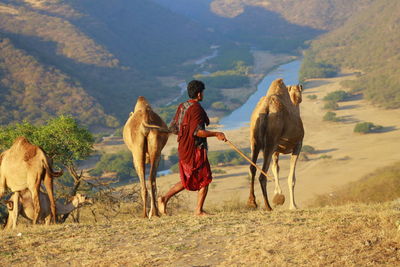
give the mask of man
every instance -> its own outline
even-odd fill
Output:
[[[166,214],[166,207],[168,202],[171,197],[185,189],[192,191],[198,191],[198,200],[195,215],[208,215],[203,209],[203,205],[208,191],[208,186],[212,179],[212,175],[209,163],[207,157],[207,142],[206,138],[211,137],[216,137],[222,141],[227,141],[223,132],[214,132],[205,130],[205,126],[209,124],[209,118],[199,102],[203,100],[203,92],[205,89],[204,83],[197,80],[193,80],[188,84],[187,88],[190,99],[186,102],[180,104],[174,118],[171,123],[170,128],[174,133],[178,134],[178,150],[180,177],[181,181],[174,185],[165,195],[158,198],[158,205],[161,213]]]

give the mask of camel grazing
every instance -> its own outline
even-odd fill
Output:
[[[302,86],[300,85],[286,87],[282,79],[277,79],[271,83],[267,95],[261,98],[254,110],[251,117],[250,134],[250,139],[252,155],[252,161],[256,163],[260,150],[263,150],[264,160],[262,169],[266,174],[272,158],[272,171],[275,179],[274,202],[277,204],[283,204],[284,198],[279,183],[279,167],[278,162],[280,153],[287,154],[291,154],[290,165],[290,172],[288,177],[288,181],[290,196],[290,209],[297,209],[294,199],[295,170],[298,157],[301,150],[304,134],[304,130],[300,114],[299,104],[302,102]],[[256,171],[256,167],[250,166],[251,185],[248,203],[249,206],[257,207],[254,192],[254,179]],[[264,202],[267,210],[272,210],[268,201],[266,186],[266,177],[261,173],[259,179],[264,199]]]
[[[151,189],[150,199],[151,203],[150,210],[148,215],[149,219],[152,215],[159,216],[159,212],[156,202],[156,195],[157,191],[156,182],[156,174],[161,156],[161,151],[164,147],[168,139],[168,133],[167,126],[163,120],[154,112],[145,98],[141,96],[139,96],[134,111],[130,116],[125,125],[123,131],[123,138],[125,143],[133,155],[133,163],[140,180],[141,188],[141,195],[143,203],[143,217],[147,217],[147,191],[145,179],[145,163],[149,161],[150,165],[150,173],[149,178]]]
[[[63,172],[54,172],[51,167],[52,163],[45,153],[40,147],[33,145],[24,137],[18,137],[14,142],[10,149],[3,152],[0,157],[0,199],[5,191],[6,187],[10,188],[12,192],[21,191],[28,188],[32,195],[34,211],[33,222],[35,225],[38,220],[40,209],[39,192],[42,179],[49,195],[51,215],[51,221],[55,223],[56,215],[56,207],[53,192],[53,177],[57,177],[61,176]]]
[[[15,229],[17,223],[18,215],[22,215],[25,219],[33,220],[34,216],[34,207],[31,192],[27,189],[21,191],[17,191],[12,194],[9,201],[7,201],[7,206],[9,214],[5,228],[5,230],[11,229]],[[57,216],[65,214],[68,214],[85,203],[91,203],[91,200],[82,195],[78,193],[74,196],[70,202],[65,205],[58,201],[56,203],[56,214]],[[49,196],[42,192],[39,193],[40,207],[40,211],[38,221],[44,221],[47,226],[50,222],[51,214],[50,201]]]

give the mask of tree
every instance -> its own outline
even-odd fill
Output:
[[[93,151],[94,138],[91,133],[85,128],[78,125],[77,121],[70,116],[62,115],[48,121],[43,126],[35,126],[26,121],[8,126],[4,127],[0,127],[0,150],[4,150],[9,148],[17,137],[22,136],[26,137],[30,142],[41,147],[53,161],[55,165],[62,166],[68,170],[74,182],[72,183],[65,181],[65,184],[73,184],[70,195],[75,195],[82,181],[82,171],[78,172],[77,161],[86,159]],[[68,178],[63,179],[68,181]]]

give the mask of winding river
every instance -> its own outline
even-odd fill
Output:
[[[257,85],[257,91],[252,95],[249,98],[242,106],[235,110],[229,115],[223,118],[218,122],[223,126],[222,130],[231,130],[246,126],[249,124],[251,114],[254,108],[262,96],[266,95],[268,88],[272,81],[278,78],[283,78],[286,85],[291,85],[299,83],[298,75],[300,68],[301,62],[300,60],[296,60],[289,63],[281,65],[276,69],[266,75],[261,82]]]

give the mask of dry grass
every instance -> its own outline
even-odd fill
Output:
[[[209,217],[197,217],[187,214],[155,218],[151,220],[135,218],[121,220],[117,219],[111,223],[75,224],[54,225],[49,227],[41,226],[20,228],[14,232],[0,232],[0,250],[1,266],[16,265],[98,265],[103,266],[114,265],[143,266],[244,266],[310,266],[339,265],[352,266],[385,265],[394,266],[400,264],[400,236],[397,228],[400,221],[400,203],[395,201],[377,205],[354,205],[293,211],[277,210],[269,213],[259,210],[248,210],[220,211]]]

